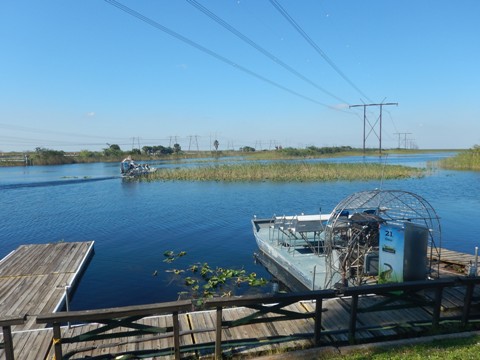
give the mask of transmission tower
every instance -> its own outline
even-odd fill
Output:
[[[189,144],[188,151],[192,150],[191,149],[192,144],[196,147],[197,153],[199,150],[198,139],[198,135],[192,136],[191,134],[189,137]]]
[[[382,118],[383,106],[388,106],[393,105],[398,106],[398,103],[383,103],[378,104],[366,104],[350,105],[349,108],[356,107],[363,107],[364,109],[363,135],[363,152],[365,155],[365,147],[366,141],[371,132],[375,133],[379,141],[379,153],[383,152],[382,151]],[[376,106],[380,108],[379,117],[373,125],[368,121],[366,113],[366,107]],[[366,132],[366,126],[367,122],[370,127],[368,134]],[[377,135],[375,128],[379,123],[379,131]]]
[[[404,135],[404,139],[403,141],[405,150],[407,147],[407,135],[409,135],[413,133],[409,133],[405,132],[406,133],[394,133],[394,135],[398,135],[398,146],[399,150],[401,147],[401,135]]]

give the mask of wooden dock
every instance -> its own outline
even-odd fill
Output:
[[[434,326],[444,326],[444,330],[453,324],[475,326],[480,321],[479,300],[480,277],[468,278],[461,275],[456,279],[451,276],[437,284],[429,280],[415,285],[404,293],[412,292],[413,298],[391,298],[392,291],[381,287],[370,293],[375,287],[348,288],[341,294],[328,289],[317,293],[309,292],[301,295],[291,294],[207,300],[207,307],[214,310],[193,311],[188,301],[79,312],[55,312],[64,292],[64,286],[70,279],[67,275],[76,271],[77,275],[87,258],[88,249],[94,245],[90,243],[72,243],[71,248],[63,243],[55,244],[62,256],[49,257],[47,262],[20,266],[18,258],[12,254],[0,262],[0,325],[15,324],[16,315],[28,314],[26,326],[13,325],[12,339],[16,360],[33,360],[52,359],[58,349],[65,355],[69,352],[76,352],[70,359],[82,359],[86,357],[134,352],[150,359],[170,359],[183,357],[214,358],[220,350],[224,356],[246,358],[274,352],[279,349],[294,349],[361,342],[372,342],[425,334]],[[20,286],[13,282],[5,289],[3,281],[34,277],[27,273],[39,273],[34,283],[41,296],[28,301],[21,290],[15,291],[9,286]],[[8,295],[16,294],[19,305],[16,309],[8,307],[15,303]],[[451,262],[461,260],[461,253],[451,252]],[[67,320],[85,325],[64,326]],[[49,274],[58,274],[58,280],[49,279]],[[472,303],[468,299],[468,312],[465,305],[470,290]],[[15,275],[11,267],[24,270]],[[44,257],[51,252],[45,249],[41,251]],[[54,328],[39,328],[54,323]],[[27,258],[34,262],[35,256],[30,254]],[[465,265],[470,261],[470,255],[462,254],[467,258]],[[50,290],[43,285],[45,281],[49,284]],[[29,285],[23,284],[22,289],[27,289]],[[420,289],[420,299],[415,297]],[[4,351],[0,349],[1,360]]]
[[[61,327],[59,337],[66,343],[62,345],[63,356],[72,351],[72,360],[111,354],[118,357],[132,353],[147,355],[147,359],[202,358],[207,359],[220,358],[217,351],[224,357],[249,358],[287,349],[293,350],[321,346],[339,346],[355,342],[363,343],[426,335],[436,320],[440,328],[446,329],[456,322],[460,327],[462,315],[466,289],[454,286],[445,288],[441,303],[442,311],[434,321],[436,289],[419,284],[424,297],[419,304],[413,304],[409,298],[399,298],[388,305],[382,304],[392,298],[388,296],[367,296],[343,295],[332,297],[328,290],[323,292],[325,298],[315,300],[293,301],[287,295],[268,298],[231,299],[231,304],[224,300],[207,301],[207,306],[217,308],[212,310],[178,313],[178,343],[179,353],[175,355],[175,316],[170,314],[161,316],[146,316],[139,320],[137,315],[143,311],[141,307],[134,309],[111,309],[117,313],[114,317],[124,314],[115,320],[100,320],[104,314],[94,312],[89,314],[78,312],[71,319],[87,317],[98,320],[78,327]],[[132,331],[127,337],[108,338],[113,332],[126,334]],[[315,339],[317,320],[321,323],[318,344]],[[314,319],[320,301],[321,305],[321,320]],[[48,358],[55,356],[55,349],[52,345]],[[223,308],[219,314],[216,302],[221,303]],[[55,321],[54,317],[47,317],[41,321]],[[112,323],[118,322],[119,327],[113,329]],[[353,313],[355,328],[351,328]],[[478,317],[478,311],[469,313]],[[83,340],[79,342],[79,335],[84,336]],[[222,345],[216,342],[220,336]],[[472,316],[470,325],[474,324]],[[235,303],[245,306],[234,306]],[[216,318],[220,315],[221,322]]]
[[[36,324],[36,315],[46,313],[51,313],[61,310],[69,293],[75,286],[93,253],[93,241],[86,242],[61,242],[45,244],[23,245],[13,251],[0,261],[0,319],[25,318],[25,322],[12,327],[13,332],[23,332],[27,330],[44,328],[46,325]],[[28,354],[34,351],[33,345],[37,343],[31,339],[27,343],[18,342],[17,347],[32,346],[30,349],[25,349]],[[34,337],[40,339],[45,331],[36,332]],[[0,348],[0,358],[3,358],[3,350]],[[28,358],[37,359],[37,354]],[[42,338],[39,343],[45,342]]]

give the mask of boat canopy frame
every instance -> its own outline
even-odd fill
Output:
[[[438,277],[441,252],[441,227],[438,215],[428,201],[416,194],[407,191],[395,190],[376,190],[364,191],[353,193],[338,203],[327,222],[325,236],[325,249],[327,256],[327,268],[328,272],[324,288],[331,288],[337,286],[360,285],[367,283],[370,277],[366,268],[366,260],[369,255],[378,254],[379,228],[381,223],[401,226],[408,222],[422,226],[428,229],[427,277],[432,278]],[[333,284],[334,279],[338,279],[339,275],[343,282],[339,284]]]

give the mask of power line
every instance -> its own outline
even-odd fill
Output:
[[[347,101],[339,97],[325,89],[320,86],[308,78],[297,71],[261,46],[243,34],[232,26],[195,0],[186,0],[188,3],[196,8],[226,29],[251,46],[268,58],[282,67],[294,75],[308,83],[316,88],[321,91],[337,100],[344,103],[348,103]]]
[[[317,52],[332,68],[360,94],[367,99],[371,101],[365,93],[356,86],[339,68],[327,55],[308,35],[288,13],[276,0],[270,0],[270,2],[281,14],[300,34]]]
[[[96,139],[104,139],[104,137],[102,136],[88,135],[76,133],[63,132],[47,130],[43,129],[26,127],[15,125],[0,123],[0,128],[3,128],[11,130],[28,132],[35,133],[52,134],[68,136],[75,137],[89,138]],[[124,138],[118,138],[116,139],[124,140]],[[113,139],[115,138],[111,138],[109,139]]]
[[[126,6],[114,0],[103,0],[106,2],[114,6],[128,14],[146,23],[151,26],[156,28],[173,37],[221,61],[258,79],[303,99],[335,110],[335,108],[311,98],[290,89],[263,76],[252,71],[217,53],[183,36],[168,28],[149,18]]]

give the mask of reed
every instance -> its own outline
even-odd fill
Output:
[[[142,179],[143,181],[166,180],[205,181],[222,181],[226,182],[241,181],[248,181],[259,182],[263,181],[284,182],[299,182],[332,181],[344,180],[348,181],[359,180],[394,179],[413,177],[422,177],[426,170],[397,165],[368,164],[312,163],[298,162],[294,163],[286,162],[263,163],[255,162],[251,163],[216,165],[194,168],[159,169],[154,173]]]
[[[440,160],[438,164],[441,168],[453,170],[467,170],[480,171],[480,145],[475,145],[474,147],[468,150],[460,152],[455,156]]]

